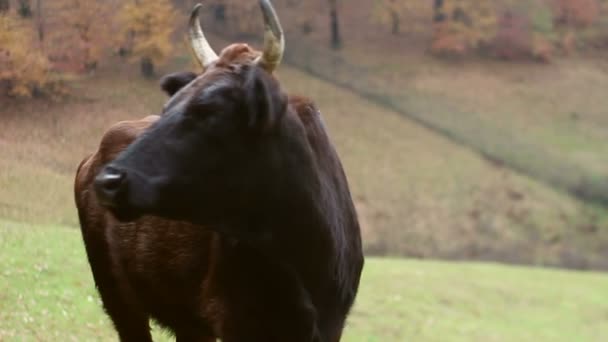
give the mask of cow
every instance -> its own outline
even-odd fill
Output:
[[[161,88],[170,96],[160,114],[115,124],[105,132],[97,150],[81,162],[76,173],[74,189],[83,240],[93,277],[104,307],[121,341],[151,341],[149,319],[153,320],[173,334],[178,341],[271,342],[334,342],[340,340],[346,319],[357,294],[364,261],[359,223],[343,167],[326,131],[319,111],[310,99],[286,94],[274,73],[283,56],[284,36],[276,13],[268,0],[260,0],[265,25],[264,46],[262,52],[242,43],[229,44],[218,56],[206,40],[199,21],[200,3],[191,13],[188,30],[193,53],[202,68],[201,73],[179,72],[161,78]]]

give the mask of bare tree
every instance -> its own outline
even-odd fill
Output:
[[[38,34],[39,41],[41,44],[44,40],[44,25],[41,0],[36,0],[36,23]]]
[[[434,0],[434,4],[433,6],[434,12],[434,16],[433,20],[438,23],[444,21],[446,17],[443,11],[444,0]]]
[[[4,13],[9,11],[10,7],[10,5],[9,0],[0,0],[0,13]]]
[[[32,12],[30,0],[19,0],[19,6],[18,11],[22,18],[31,18],[32,16]]]
[[[330,28],[331,35],[331,39],[330,44],[333,49],[339,49],[342,45],[342,39],[340,31],[337,0],[329,0]]]

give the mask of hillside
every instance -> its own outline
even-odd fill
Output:
[[[444,263],[424,261],[367,258],[359,295],[345,331],[344,342],[425,341],[605,341],[608,337],[608,296],[605,290],[608,286],[608,276],[601,274],[532,269],[488,264]],[[0,341],[33,341],[40,340],[69,341],[114,341],[116,337],[107,318],[103,313],[92,280],[78,230],[59,226],[38,226],[0,221],[0,300]],[[155,341],[167,341],[171,340],[154,326]]]
[[[381,108],[354,95],[285,66],[278,75],[289,92],[309,95],[317,102],[344,162],[363,223],[366,250],[371,253],[441,258],[500,260],[509,262],[557,265],[572,267],[607,267],[605,255],[608,243],[607,214],[601,210],[492,163],[472,152],[390,111]],[[72,99],[59,103],[40,101],[7,104],[0,114],[3,126],[0,138],[0,189],[0,217],[14,220],[78,226],[72,196],[72,182],[77,162],[95,149],[103,130],[116,121],[141,117],[158,111],[165,99],[155,82],[144,81],[128,68],[116,66],[114,70],[94,78],[80,81]],[[184,67],[186,61],[180,58],[172,68]]]

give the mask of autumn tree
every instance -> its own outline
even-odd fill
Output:
[[[117,1],[89,0],[56,0],[48,5],[47,12],[54,14],[52,24],[53,28],[49,38],[51,42],[47,45],[52,49],[51,53],[64,63],[74,65],[74,67],[67,67],[79,71],[85,71],[89,72],[95,70],[105,51],[115,44],[112,38],[113,28],[113,16],[117,9]]]
[[[429,15],[430,7],[427,2],[400,0],[375,0],[374,9],[372,13],[372,18],[377,22],[388,27],[392,35],[397,35],[405,31],[419,31],[426,28],[426,19],[422,22],[418,19],[423,18]]]
[[[50,67],[47,59],[36,46],[35,42],[35,32],[30,23],[16,17],[9,13],[0,13],[0,91],[7,95],[26,97],[31,96],[36,89],[41,90],[48,82],[48,76]]]
[[[469,50],[474,49],[485,43],[489,42],[496,34],[497,24],[497,15],[494,1],[490,0],[444,0],[434,2],[434,12],[433,16],[435,21],[434,36],[432,46],[432,50],[437,53],[451,53],[462,54]]]
[[[597,19],[600,12],[600,4],[598,0],[555,0],[556,20],[561,24],[567,26],[584,27],[593,24]]]
[[[390,30],[393,35],[398,35],[401,31],[401,19],[406,8],[405,7],[409,3],[405,1],[391,0],[380,0],[376,1],[373,14],[374,18],[378,21],[383,24],[388,24]]]
[[[601,15],[606,15],[605,11],[607,2],[604,0],[553,0],[554,20],[558,44],[566,54],[577,48],[577,42],[585,40],[588,45],[594,45],[597,43],[601,46],[605,45],[606,38],[605,19],[599,20]]]
[[[149,0],[144,3],[130,2],[124,5],[121,11],[121,22],[124,24],[122,28],[124,39],[130,47],[131,56],[133,60],[139,60],[141,69],[142,75],[149,78],[154,76],[155,72],[155,66],[164,62],[170,54],[173,48],[171,40],[171,35],[176,24],[177,13],[172,4],[169,0]]]

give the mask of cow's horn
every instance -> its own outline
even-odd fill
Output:
[[[265,29],[264,38],[264,48],[263,53],[258,60],[259,65],[269,72],[275,71],[282,59],[285,46],[284,36],[282,28],[277,15],[272,5],[269,0],[259,0],[260,5],[264,20]]]
[[[217,55],[211,47],[204,34],[200,25],[199,16],[199,11],[202,6],[199,2],[193,9],[189,21],[189,37],[192,50],[197,60],[203,69],[203,70],[218,59]]]

